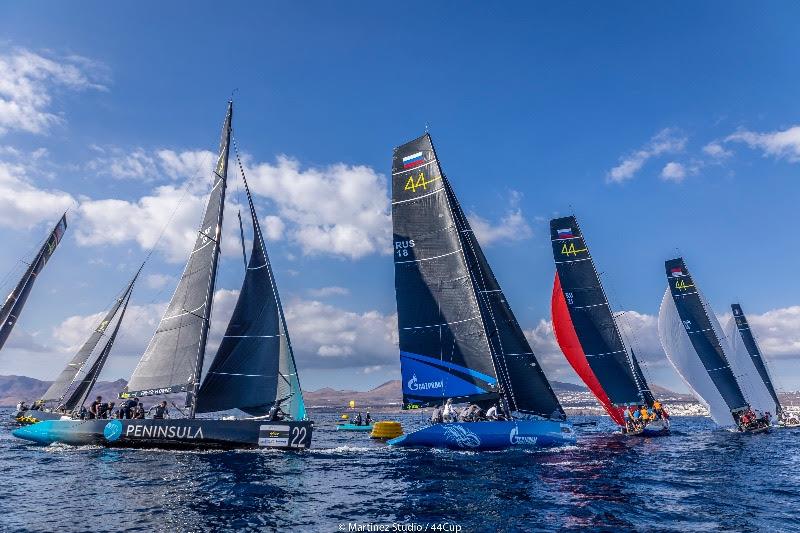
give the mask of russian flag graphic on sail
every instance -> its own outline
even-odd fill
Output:
[[[557,229],[557,238],[560,239],[566,239],[573,238],[574,236],[571,228],[568,228],[564,229]]]
[[[422,152],[418,152],[402,159],[404,169],[414,168],[421,165],[425,163]]]
[[[681,277],[685,275],[681,267],[673,267],[670,272],[672,277]]]

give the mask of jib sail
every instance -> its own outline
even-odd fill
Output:
[[[276,401],[281,401],[281,408],[295,420],[306,419],[305,409],[292,349],[275,280],[248,185],[243,175],[253,228],[253,246],[238,300],[224,336],[204,379],[197,398],[197,412],[211,412],[237,408],[254,416],[264,416]]]

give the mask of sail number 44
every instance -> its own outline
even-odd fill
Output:
[[[427,190],[427,186],[435,181],[439,178],[437,178],[430,180],[426,180],[424,172],[420,172],[416,177],[412,175],[407,179],[404,189],[405,191],[409,191],[416,192],[417,189]]]

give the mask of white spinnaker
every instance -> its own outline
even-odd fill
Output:
[[[730,353],[726,352],[733,372],[746,399],[752,408],[762,413],[768,412],[775,416],[775,403],[746,348],[736,325],[735,320],[732,316],[727,323],[725,330],[730,346]]]
[[[695,397],[708,409],[713,420],[720,426],[734,426],[735,422],[729,408],[704,366],[694,348],[686,330],[680,318],[669,288],[667,288],[661,303],[658,321],[658,329],[660,341],[668,359]]]

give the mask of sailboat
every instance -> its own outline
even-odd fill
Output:
[[[65,417],[69,418],[83,406],[103,368],[116,338],[130,299],[134,285],[141,271],[141,266],[121,295],[106,313],[88,338],[43,395],[33,404],[32,408],[21,411],[15,414],[16,421],[23,423],[33,423],[44,420],[55,420]],[[87,371],[81,375],[99,343],[106,335],[118,312],[119,317],[108,338]]]
[[[389,445],[481,450],[523,446],[549,446],[575,443],[575,435],[571,425],[565,422],[565,414],[510,308],[446,176],[442,170],[428,133],[394,149],[392,175],[392,212],[394,235],[393,249],[404,409],[468,403],[500,412],[503,420],[436,423],[389,441]]]
[[[731,348],[711,308],[700,293],[683,259],[679,257],[665,262],[668,285],[661,303],[658,322],[659,339],[670,362],[696,398],[708,409],[713,420],[720,426],[733,426],[742,431],[755,432],[768,431],[770,422],[764,419],[764,414],[755,412],[746,399],[730,365]]]
[[[219,255],[231,135],[233,104],[229,102],[221,137],[218,159],[213,172],[213,184],[196,240],[180,280],[165,313],[121,397],[128,398],[185,393],[188,415],[184,418],[129,420],[45,421],[15,430],[14,436],[45,444],[56,442],[74,445],[95,444],[114,447],[211,448],[309,448],[313,424],[307,418],[295,362],[282,308],[260,227],[246,179],[242,175],[253,227],[253,246],[236,306],[221,342],[205,376],[201,382]],[[248,417],[197,417],[205,413],[218,413],[235,409],[244,412]]]
[[[550,220],[552,246],[556,269],[551,305],[554,334],[559,346],[572,367],[592,392],[615,423],[627,434],[654,436],[669,434],[669,418],[660,403],[655,400],[633,350],[626,347],[614,318],[584,237],[575,216]],[[645,413],[653,413],[653,420],[626,419],[625,410],[631,415],[645,406]]]
[[[0,350],[3,347],[19,317],[35,282],[37,278],[55,251],[67,228],[66,212],[64,213],[47,238],[28,267],[20,280],[14,289],[8,296],[0,310]]]
[[[763,399],[763,392],[761,402],[769,406],[762,409],[775,413],[780,427],[799,427],[800,423],[796,415],[789,414],[782,405],[762,353],[740,304],[736,303],[731,305],[732,316],[728,324],[729,336],[736,340],[734,347],[735,353],[741,354],[749,359],[756,371],[758,378],[768,394],[768,399]]]

